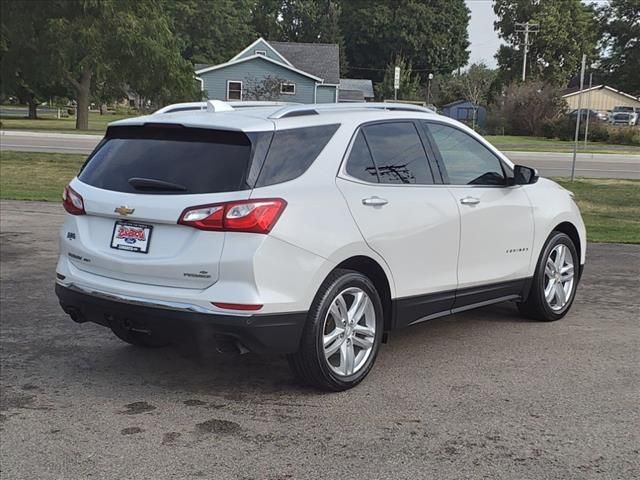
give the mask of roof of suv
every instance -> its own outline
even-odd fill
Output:
[[[197,128],[216,128],[249,132],[273,130],[278,120],[305,117],[307,124],[310,120],[317,124],[336,123],[336,116],[342,118],[346,115],[359,115],[366,119],[384,118],[391,112],[419,113],[428,116],[437,116],[432,110],[411,104],[393,103],[351,103],[315,104],[288,104],[273,102],[254,102],[248,106],[217,101],[210,101],[172,105],[152,114],[118,121],[108,124],[112,126],[138,126],[151,123],[158,124],[177,124]]]

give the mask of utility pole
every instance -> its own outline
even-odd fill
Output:
[[[575,180],[576,159],[577,153],[577,147],[579,139],[579,130],[581,115],[582,96],[582,92],[584,85],[584,78],[586,62],[586,54],[583,54],[582,58],[580,80],[580,90],[578,94],[578,107],[577,112],[574,145],[572,165],[571,174],[571,181]]]
[[[592,92],[591,92],[593,76],[593,72],[590,72],[589,83],[589,91],[587,99],[587,110],[585,128],[584,145],[586,150],[588,138],[589,120],[590,113],[591,109],[591,96]]]
[[[528,49],[531,44],[529,40],[529,33],[537,33],[539,30],[539,23],[533,23],[527,22],[525,23],[516,23],[516,33],[524,33],[523,56],[522,81],[524,82],[526,79],[526,70]]]

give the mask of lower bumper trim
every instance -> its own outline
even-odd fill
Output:
[[[90,322],[109,327],[113,321],[123,322],[133,330],[146,331],[171,339],[173,343],[196,343],[200,348],[214,350],[217,337],[224,336],[235,340],[251,352],[262,353],[292,353],[297,351],[306,319],[306,312],[267,314],[260,314],[245,316],[205,313],[183,310],[170,309],[138,303],[119,301],[116,297],[96,296],[78,289],[56,284],[55,291],[62,308],[77,323]]]

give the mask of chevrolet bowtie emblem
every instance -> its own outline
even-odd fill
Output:
[[[132,214],[135,210],[136,209],[125,207],[127,206],[121,206],[114,209],[114,212],[124,216]]]

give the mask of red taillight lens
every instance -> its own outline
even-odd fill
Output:
[[[82,215],[86,214],[84,206],[83,198],[68,185],[64,188],[63,195],[63,206],[67,212],[73,215]]]
[[[186,208],[177,223],[204,230],[217,231],[232,231],[258,233],[266,234],[270,232],[287,205],[285,200],[278,198],[274,199],[264,199],[248,200],[210,205],[206,205]]]

